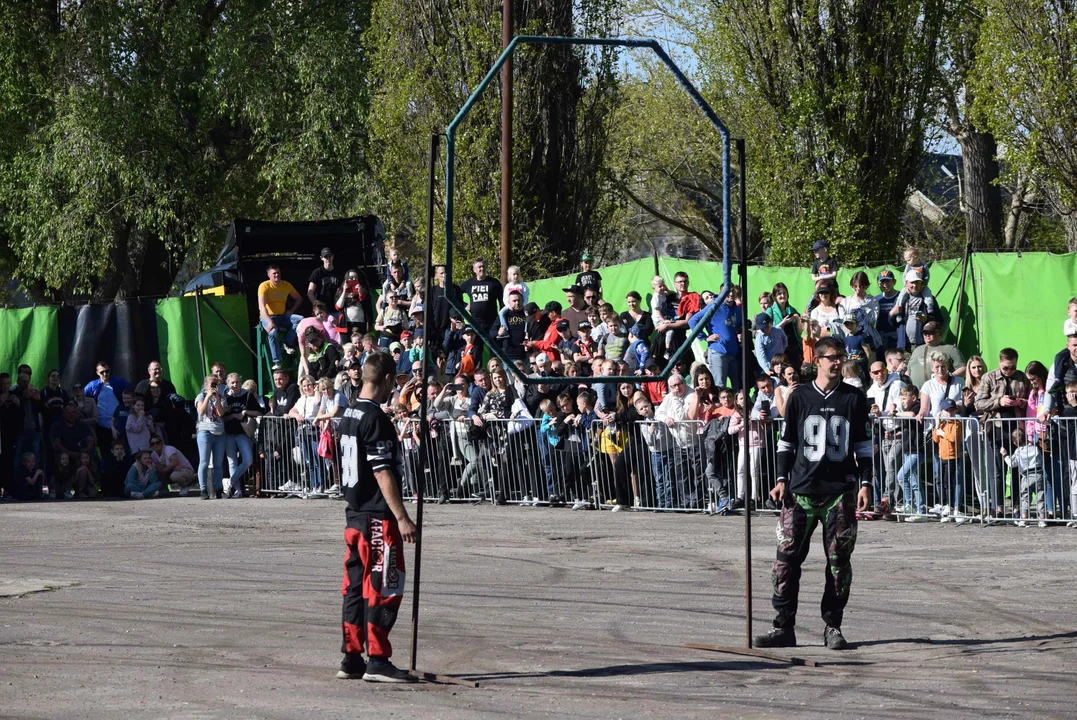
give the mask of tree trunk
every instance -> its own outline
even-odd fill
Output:
[[[998,184],[999,172],[996,141],[990,132],[981,132],[970,125],[961,138],[963,157],[964,200],[967,237],[973,248],[996,248],[1003,236],[1003,218],[1001,194]]]
[[[1019,170],[1011,194],[1009,211],[1007,215],[1004,233],[1004,246],[1008,249],[1016,249],[1022,240],[1024,232],[1022,228],[1028,224],[1023,222],[1026,208],[1033,198],[1034,193],[1026,173]]]
[[[1062,216],[1063,225],[1064,227],[1068,252],[1073,252],[1077,251],[1077,209],[1072,209],[1070,213]]]

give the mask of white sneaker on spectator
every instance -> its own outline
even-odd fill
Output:
[[[1018,519],[1014,524],[1018,527],[1028,527],[1028,523],[1026,520],[1022,519]]]
[[[615,504],[612,509],[611,512],[619,512],[624,511],[628,508],[626,506]]]
[[[1038,528],[1044,528],[1048,527],[1048,523],[1044,520],[1039,520],[1037,524]]]
[[[298,484],[293,481],[289,481],[280,486],[278,489],[283,492],[294,492],[300,489],[299,488]]]
[[[529,494],[525,494],[521,501],[521,505],[529,505],[533,503],[533,498]]]
[[[1069,528],[1077,528],[1077,520],[1072,520],[1068,522],[1067,521],[1066,527]]]
[[[575,511],[589,508],[590,504],[588,501],[578,499],[573,503],[572,510]]]
[[[965,514],[961,513],[956,513],[952,516],[954,520],[957,525],[961,525],[970,522],[971,517]]]
[[[703,512],[707,515],[713,515],[717,513],[717,505],[712,501],[707,503],[706,510]]]
[[[640,497],[636,496],[634,498],[633,507],[641,507],[642,505]]]
[[[941,513],[944,517],[948,517],[953,515],[953,509],[948,505],[941,507]]]
[[[931,507],[928,512],[932,514],[941,514],[944,507],[940,504],[936,504]]]
[[[292,355],[296,352],[296,348],[283,342],[283,348],[288,355]]]
[[[923,522],[927,522],[932,519],[930,516],[918,513],[909,515],[905,518],[905,522],[912,523]]]
[[[328,495],[332,496],[341,494],[341,492],[339,484],[334,484],[326,491]]]
[[[941,517],[940,522],[943,523],[947,523],[951,522],[954,518],[953,518],[949,515],[945,515]]]
[[[273,363],[271,367],[271,372],[275,372],[281,369],[281,367],[282,367],[280,363]]]

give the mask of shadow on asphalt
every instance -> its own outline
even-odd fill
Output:
[[[567,677],[578,678],[594,678],[632,676],[668,673],[704,672],[713,671],[749,671],[787,668],[787,664],[752,660],[722,662],[718,661],[673,662],[663,662],[636,664],[623,664],[574,670],[556,670],[545,672],[510,672],[459,676],[470,680],[483,681],[510,679],[561,678]]]
[[[983,639],[972,638],[936,640],[928,637],[922,637],[883,639],[864,641],[851,644],[851,648],[860,648],[872,646],[913,643],[947,646],[967,647],[1003,644],[1029,643],[1071,638],[1077,638],[1077,631],[1031,636],[1020,636],[1005,638]]]

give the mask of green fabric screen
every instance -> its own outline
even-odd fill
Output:
[[[240,295],[223,296],[203,296],[201,317],[205,351],[205,362],[200,362],[199,353],[198,324],[194,296],[161,300],[156,307],[160,357],[165,375],[174,383],[179,394],[193,399],[201,389],[208,366],[217,361],[223,362],[229,372],[238,372],[246,379],[253,377],[254,364],[253,357],[236,335],[208,306],[212,304],[247,342],[250,335],[246,298]]]
[[[975,295],[970,298],[970,312],[974,312],[979,322],[979,346],[989,368],[997,367],[998,352],[1005,347],[1014,347],[1020,355],[1019,367],[1023,369],[1030,360],[1039,360],[1049,368],[1054,355],[1067,345],[1062,327],[1067,315],[1067,302],[1077,294],[1077,254],[1022,253],[1001,255],[979,254],[973,255],[972,270],[975,277]]]
[[[18,366],[24,363],[30,365],[34,372],[33,384],[40,388],[46,384],[47,374],[51,369],[59,368],[58,329],[58,306],[15,309],[7,309],[0,312],[0,371],[11,373],[13,386],[17,379],[15,373]]]

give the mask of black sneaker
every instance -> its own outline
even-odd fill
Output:
[[[202,500],[206,500],[211,499],[207,490],[203,490],[200,492],[200,496]]]
[[[446,490],[442,490],[438,497],[437,504],[441,505],[449,503],[450,498],[449,494]]]
[[[413,683],[418,682],[418,678],[412,675],[407,671],[399,669],[390,662],[372,662],[368,664],[362,679],[369,682],[394,683]]]
[[[340,668],[335,676],[339,679],[362,679],[366,671],[367,665],[361,656],[350,656],[346,654],[340,665]]]
[[[753,641],[753,646],[759,648],[771,648],[796,647],[797,643],[795,631],[794,627],[784,628],[779,628],[775,627],[765,634],[756,636]]]
[[[839,627],[826,626],[823,637],[825,646],[829,649],[834,650],[843,650],[848,648],[848,644]]]
[[[506,505],[506,500],[502,493],[498,492],[495,497],[496,504],[500,506]]]

